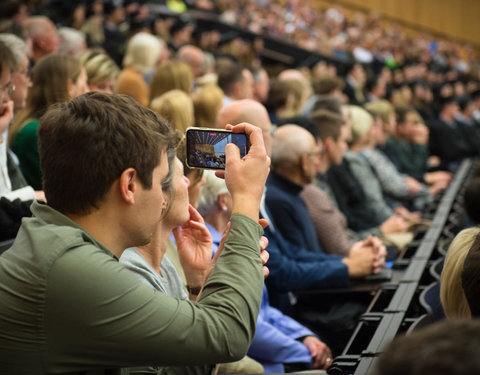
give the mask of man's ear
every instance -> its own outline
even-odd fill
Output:
[[[324,153],[330,152],[330,151],[332,147],[332,143],[333,145],[334,141],[332,137],[327,137],[324,141]]]
[[[309,161],[309,159],[308,161],[309,155],[304,153],[304,154],[301,155],[299,160],[300,164],[299,166],[302,173],[302,174],[307,170]]]
[[[131,204],[135,204],[135,194],[138,181],[137,182],[136,170],[133,168],[128,168],[122,172],[119,178],[119,182],[120,194],[122,198],[126,203]]]

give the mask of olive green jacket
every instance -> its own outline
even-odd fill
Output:
[[[259,239],[262,233],[261,225],[242,215],[233,215],[230,235],[198,303],[176,300],[141,283],[118,260],[109,250],[68,218],[47,205],[34,202],[32,206],[33,218],[24,219],[13,247],[0,257],[0,374],[41,374],[54,373],[83,374],[117,374],[122,367],[149,365],[188,365],[211,364],[236,360],[244,356],[253,337],[262,293],[263,274],[259,253]]]

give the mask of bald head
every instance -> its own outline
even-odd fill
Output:
[[[223,128],[228,124],[235,125],[244,122],[250,123],[260,128],[265,131],[262,132],[267,153],[270,155],[271,151],[271,140],[270,131],[272,127],[266,108],[260,103],[254,100],[248,99],[234,101],[229,104],[221,108],[217,116],[217,128]]]
[[[44,56],[57,51],[59,46],[60,40],[55,26],[49,18],[42,16],[35,16],[27,19],[23,25],[25,33],[27,38],[31,38],[32,42],[33,56],[34,60],[37,61]]]
[[[287,69],[283,71],[278,75],[278,79],[282,81],[283,80],[297,80],[302,82],[306,80],[305,76],[298,70],[294,69]]]
[[[273,139],[271,159],[272,167],[276,172],[280,171],[288,173],[289,171],[294,172],[299,168],[299,162],[302,155],[310,153],[314,150],[316,142],[310,132],[297,125],[286,125],[279,127]]]
[[[233,101],[229,105],[222,107],[217,117],[217,126],[222,128],[227,124],[232,124],[234,125],[243,122],[248,122],[257,126],[263,129],[272,127],[266,108],[260,103],[254,100],[248,99]]]
[[[196,78],[197,77],[201,77],[204,73],[204,55],[203,51],[199,48],[195,46],[191,45],[186,45],[181,47],[177,53],[177,58],[182,61],[188,64],[191,68]]]

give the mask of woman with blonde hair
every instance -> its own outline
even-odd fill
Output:
[[[20,161],[20,168],[28,183],[36,190],[42,190],[42,178],[39,160],[37,132],[40,118],[52,104],[68,101],[88,91],[87,80],[87,75],[79,60],[65,55],[55,54],[50,54],[41,59],[34,67],[32,73],[32,86],[29,90],[25,107],[16,117],[9,131],[9,145]]]
[[[116,84],[116,81],[120,71],[117,65],[103,50],[97,49],[88,49],[81,54],[79,58],[86,71],[88,78],[87,83],[90,91],[96,91],[108,93],[112,93]]]
[[[184,62],[175,60],[171,60],[159,65],[153,77],[150,88],[150,103],[156,98],[168,91],[176,89],[180,90],[190,95],[192,94],[193,90],[194,75],[189,65]]]
[[[195,126],[202,127],[212,128],[216,127],[216,118],[224,102],[222,102],[224,94],[222,89],[215,85],[208,85],[196,91],[193,96],[193,100],[195,120]]]
[[[450,246],[445,259],[443,269],[441,274],[440,289],[440,298],[445,314],[448,319],[463,318],[471,318],[471,312],[463,290],[461,277],[465,260],[476,238],[480,232],[480,228],[474,227],[460,231],[454,239]]]
[[[125,56],[123,60],[124,69],[120,73],[117,84],[116,93],[130,95],[139,103],[145,106],[149,105],[149,89],[147,81],[148,77],[160,62],[162,57],[163,50],[165,49],[164,43],[157,37],[147,33],[141,32],[134,35],[128,42]]]
[[[175,90],[171,90],[154,99],[151,104],[151,108],[167,120],[178,130],[184,133],[188,127],[194,125],[194,115],[192,98],[183,91],[177,89]]]

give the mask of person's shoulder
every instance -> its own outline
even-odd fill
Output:
[[[94,243],[82,229],[73,226],[48,223],[41,219],[36,217],[32,217],[23,219],[22,224],[14,244],[20,246],[27,241],[33,248],[41,247],[56,248],[66,251],[72,248],[85,245],[94,247],[98,247]]]
[[[23,218],[22,224],[12,247],[2,255],[2,262],[6,268],[12,267],[16,269],[21,269],[20,273],[25,280],[46,280],[51,271],[59,261],[67,256],[75,254],[71,259],[72,268],[78,266],[80,258],[90,259],[93,262],[99,263],[98,255],[102,252],[104,257],[108,257],[108,252],[95,243],[86,233],[79,228],[66,225],[56,225],[51,223],[47,223],[38,217]],[[113,254],[109,256],[113,259]]]
[[[266,193],[265,198],[267,202],[274,200],[281,200],[279,201],[287,200],[288,202],[288,195],[289,195],[286,191],[276,184],[267,182],[267,186],[268,188]]]
[[[33,137],[37,140],[37,133],[39,125],[39,121],[36,119],[31,119],[26,122],[21,128],[15,136],[14,141],[15,142],[21,142],[25,140],[27,140]]]
[[[306,184],[301,193],[302,198],[306,197],[311,198],[317,198],[322,199],[320,198],[326,197],[326,193],[318,186],[316,184],[310,183],[312,184]]]
[[[137,80],[143,77],[136,71],[132,68],[128,67],[120,71],[118,78],[119,82],[121,80]]]

